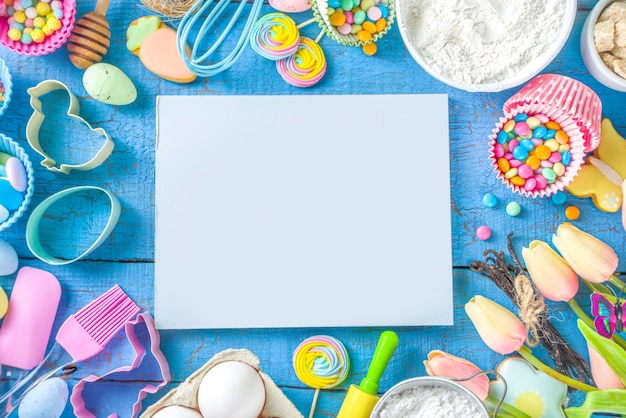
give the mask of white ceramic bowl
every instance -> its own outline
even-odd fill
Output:
[[[594,34],[594,27],[598,18],[603,10],[615,0],[599,0],[588,15],[582,29],[580,42],[582,58],[587,68],[593,77],[599,82],[609,88],[626,93],[626,79],[619,76],[612,71],[605,65],[595,47]]]
[[[408,396],[413,391],[419,392],[430,388],[434,388],[450,392],[456,394],[455,398],[462,399],[463,404],[470,405],[475,412],[474,416],[480,416],[480,418],[489,418],[489,414],[485,406],[477,396],[465,387],[449,379],[438,377],[425,376],[412,378],[400,382],[388,390],[380,399],[371,413],[370,418],[379,418],[392,415],[397,416],[412,416],[410,411],[396,411],[393,415],[389,409],[396,407],[406,408],[409,402],[405,399],[404,401],[399,401],[397,396]],[[450,399],[450,394],[445,398]]]
[[[565,0],[565,9],[562,25],[557,37],[550,45],[550,47],[537,56],[530,64],[521,69],[512,77],[488,83],[478,84],[473,84],[450,77],[435,70],[412,42],[408,30],[408,16],[411,11],[410,1],[405,0],[396,0],[396,18],[403,41],[407,49],[415,61],[428,73],[436,79],[453,87],[472,92],[498,92],[521,85],[536,75],[552,62],[561,50],[569,37],[576,17],[577,5],[577,0]]]

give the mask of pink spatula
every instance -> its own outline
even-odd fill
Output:
[[[59,373],[63,374],[76,368],[72,364],[91,358],[103,350],[105,346],[122,327],[128,321],[138,314],[140,309],[125,293],[119,286],[115,286],[76,313],[68,318],[61,326],[56,336],[56,341],[52,348],[40,364],[27,375],[16,383],[14,387],[0,397],[0,416],[5,417],[17,407],[27,392],[39,383]],[[50,363],[49,367],[44,367],[45,363]]]

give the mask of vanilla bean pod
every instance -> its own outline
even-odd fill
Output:
[[[588,363],[566,343],[562,336],[544,313],[538,315],[538,335],[539,340],[553,360],[558,371],[582,382],[593,383]],[[476,272],[489,279],[501,289],[512,301],[520,309],[519,299],[515,287],[515,281],[518,275],[522,274],[528,276],[514,250],[512,243],[513,233],[508,233],[507,238],[507,248],[514,264],[506,262],[504,252],[497,252],[493,250],[488,250],[484,252],[485,261],[472,261],[469,266],[472,271]],[[536,298],[544,298],[534,289]]]

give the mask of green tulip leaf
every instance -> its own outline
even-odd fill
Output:
[[[563,410],[568,418],[587,418],[591,417],[593,413],[606,413],[619,414],[623,415],[626,414],[626,390],[618,389],[608,389],[589,392],[586,395],[584,403],[579,407],[570,407]]]
[[[615,342],[598,334],[595,330],[591,329],[586,323],[579,319],[577,323],[579,329],[591,347],[606,361],[609,366],[616,374],[622,384],[626,387],[626,351]]]

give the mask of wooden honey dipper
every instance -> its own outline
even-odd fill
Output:
[[[110,0],[98,0],[94,11],[86,13],[83,17],[77,20],[68,41],[69,58],[73,65],[81,69],[85,69],[93,64],[101,61],[107,52],[110,45],[110,26],[105,16],[110,2]]]

